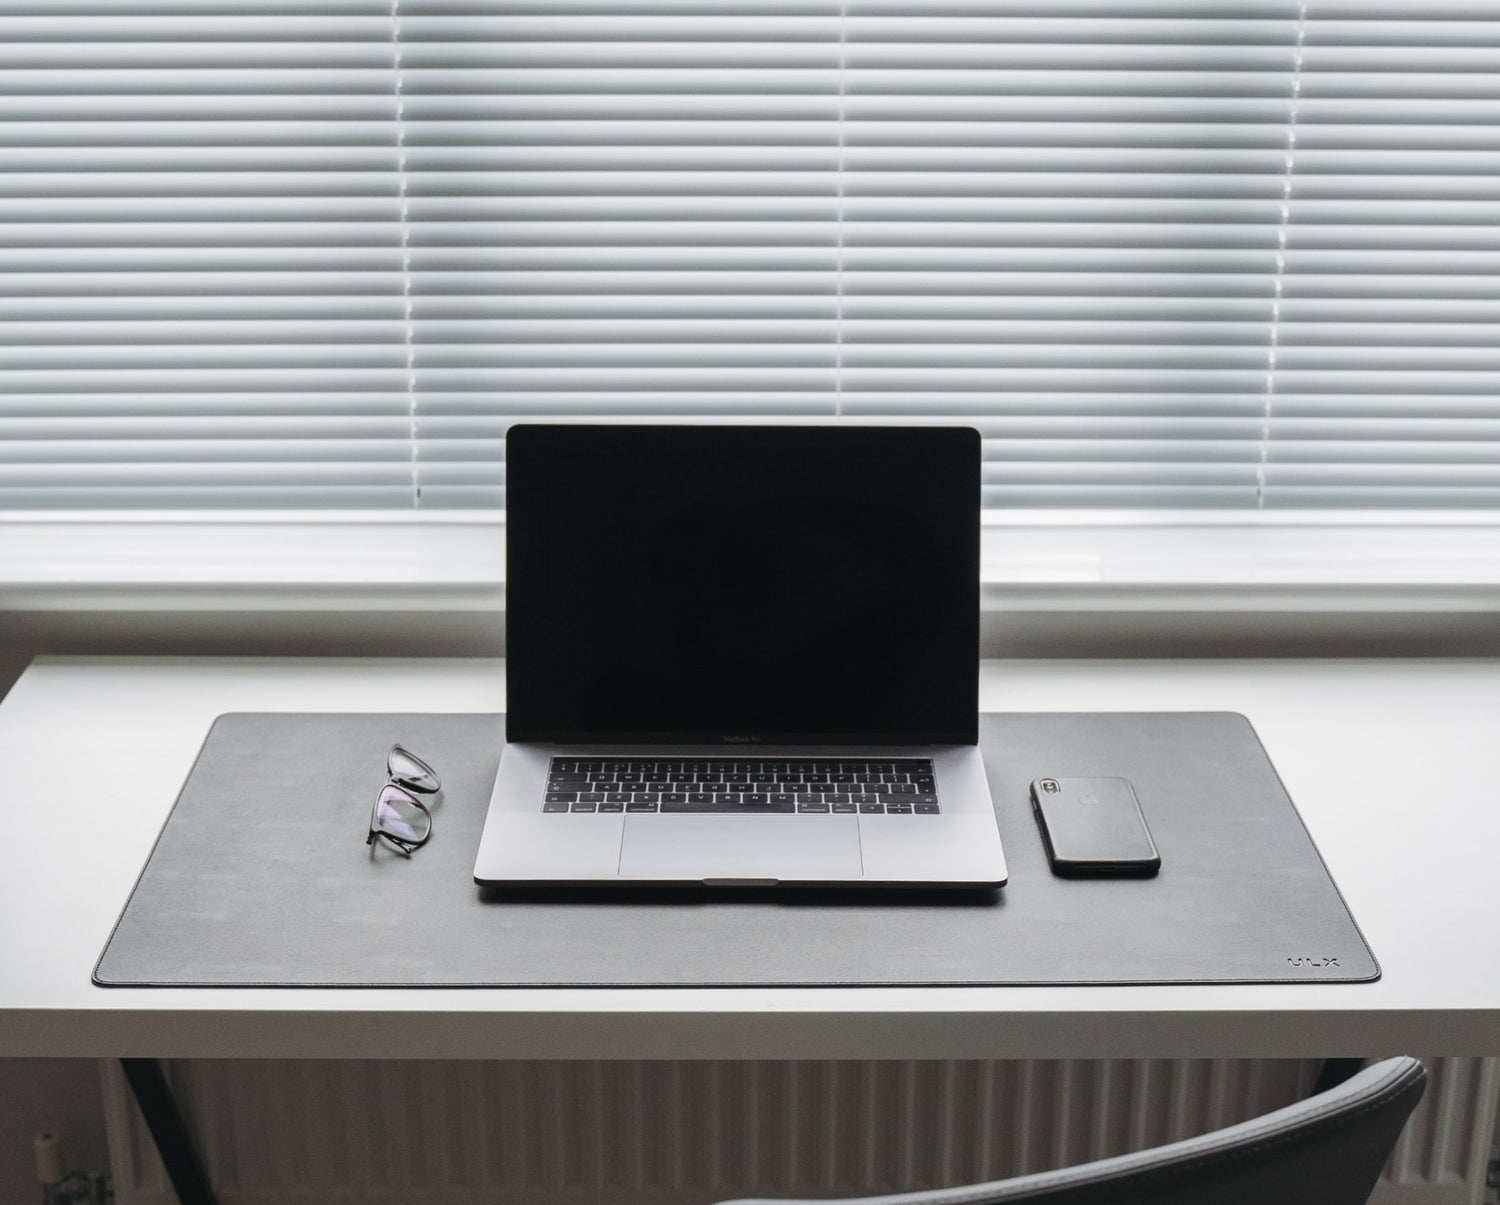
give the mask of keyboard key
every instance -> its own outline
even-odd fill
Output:
[[[773,804],[790,804],[795,802],[794,795],[789,793],[771,793],[768,797],[769,802]]]
[[[885,811],[885,806],[880,803],[874,803],[866,802],[858,805],[860,813],[869,814],[883,814]]]
[[[797,807],[798,813],[828,813],[831,807],[825,803],[798,803]]]
[[[637,803],[654,803],[658,802],[659,795],[655,792],[637,792],[632,795],[631,801]]]
[[[900,803],[892,802],[887,805],[887,814],[913,814],[913,808],[911,804],[907,803]]]
[[[641,813],[656,812],[658,808],[657,802],[643,802],[630,801],[626,806],[626,811],[633,813]]]
[[[769,803],[769,798],[766,793],[747,793],[741,796],[742,803],[752,805],[763,805]]]
[[[777,805],[773,804],[751,805],[740,802],[731,803],[726,801],[724,797],[714,797],[710,803],[662,803],[660,810],[664,813],[711,813],[715,814],[744,813],[766,814],[775,813],[790,813],[795,809],[793,804]]]
[[[544,802],[549,803],[570,803],[575,802],[578,798],[578,792],[574,791],[561,791],[557,792],[548,792],[545,796]]]
[[[940,809],[937,803],[924,803],[920,802],[914,805],[914,812],[917,814],[939,814]]]
[[[598,811],[602,813],[607,812],[622,812],[625,806],[622,802],[616,801],[606,801],[598,803]]]
[[[577,813],[583,812],[590,813],[596,812],[597,808],[597,804],[593,803],[580,802],[573,803],[571,807],[572,812]]]
[[[851,798],[848,794],[834,792],[836,793],[828,793],[823,796],[824,802],[832,804],[839,804],[851,802]]]
[[[831,805],[833,813],[854,813],[858,810],[857,805],[851,802],[847,803],[842,803],[836,802]]]
[[[567,802],[544,802],[543,812],[547,813],[565,813],[570,810],[571,804]]]
[[[631,801],[631,794],[620,792],[613,792],[606,795],[606,802],[625,804]]]
[[[662,793],[659,800],[663,803],[682,803],[686,802],[686,794],[681,792],[673,792],[669,793]]]

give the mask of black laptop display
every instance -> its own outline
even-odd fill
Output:
[[[962,742],[977,740],[978,434],[971,429],[525,426],[512,429],[508,454],[508,721],[511,740],[741,743]]]

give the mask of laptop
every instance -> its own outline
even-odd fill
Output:
[[[507,434],[507,735],[473,874],[479,884],[783,886],[1001,886],[1007,874],[978,739],[980,436],[971,428],[817,425],[519,425]]]

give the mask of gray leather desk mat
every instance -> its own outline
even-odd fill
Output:
[[[1380,972],[1248,721],[1234,714],[985,714],[981,738],[1010,871],[1010,885],[997,892],[859,891],[723,892],[668,890],[484,893],[472,882],[472,865],[502,741],[503,717],[492,715],[234,714],[216,721],[95,971],[95,983],[112,986],[962,985],[1373,980]],[[1047,775],[1124,775],[1134,783],[1163,860],[1159,877],[1147,880],[1067,880],[1052,876],[1028,805],[1029,781]],[[445,778],[432,840],[409,860],[364,845],[370,803],[384,779],[385,751],[397,740],[432,762]]]

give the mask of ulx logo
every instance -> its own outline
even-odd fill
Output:
[[[1322,968],[1339,967],[1338,957],[1288,957],[1287,962],[1293,967]]]

